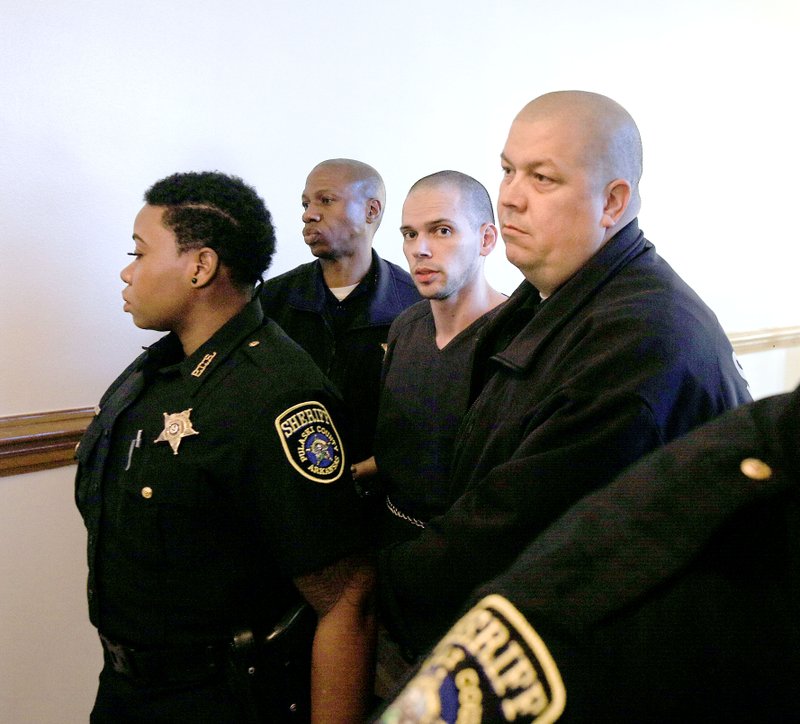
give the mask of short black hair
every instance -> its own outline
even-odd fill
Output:
[[[176,173],[153,184],[144,194],[146,204],[166,208],[162,222],[175,233],[180,251],[205,246],[213,249],[230,272],[232,281],[240,286],[250,286],[262,279],[275,251],[275,234],[270,214],[264,202],[253,188],[238,177],[214,172],[199,172]]]
[[[423,177],[413,184],[408,194],[419,189],[432,187],[449,186],[456,188],[460,194],[460,203],[464,208],[475,228],[479,228],[484,223],[495,223],[495,219],[490,195],[484,186],[474,178],[461,172],[452,170],[444,170]]]

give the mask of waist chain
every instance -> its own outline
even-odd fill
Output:
[[[385,499],[386,505],[388,509],[393,515],[417,527],[424,529],[426,525],[424,522],[416,518],[405,513],[395,506],[387,494]]]

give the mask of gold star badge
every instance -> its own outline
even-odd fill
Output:
[[[179,413],[163,413],[164,417],[164,429],[155,440],[156,443],[165,441],[169,443],[173,451],[174,456],[178,454],[178,449],[182,438],[193,435],[200,434],[193,427],[190,418],[192,407]]]

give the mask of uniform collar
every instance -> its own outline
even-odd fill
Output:
[[[398,314],[408,306],[400,299],[392,270],[388,262],[378,256],[373,249],[373,262],[370,272],[372,276],[373,292],[370,298],[366,313],[368,323],[376,325],[390,324]]]
[[[370,266],[367,272],[347,296],[340,302],[333,294],[325,282],[321,263],[317,260],[316,267],[315,281],[318,295],[324,299],[324,304],[330,303],[345,304],[356,302],[360,298],[369,295],[375,297],[373,293],[378,275],[377,262],[378,257],[372,249]]]
[[[189,356],[178,361],[175,356],[180,354],[181,346],[176,334],[170,333],[148,349],[146,364],[151,369],[157,369],[159,374],[179,374],[183,380],[196,389],[240,346],[243,340],[263,324],[264,315],[259,300],[255,297],[235,316],[227,322],[208,340]]]
[[[633,258],[652,246],[644,237],[638,226],[638,221],[634,219],[614,236],[572,277],[545,300],[541,301],[538,290],[526,280],[522,283],[503,306],[492,326],[492,330],[498,330],[517,321],[519,331],[507,346],[491,358],[513,369],[525,370],[531,363],[539,347],[571,320],[578,311],[590,301],[600,288]],[[523,316],[523,321],[519,322],[519,316]]]
[[[371,268],[343,303],[349,300],[355,302],[361,297],[367,297],[363,308],[356,313],[352,326],[367,326],[389,324],[405,307],[397,291],[389,263],[379,257],[373,248]],[[324,280],[321,263],[317,260],[308,265],[308,271],[304,283],[294,284],[288,294],[288,304],[294,308],[312,311],[324,316],[329,292]]]

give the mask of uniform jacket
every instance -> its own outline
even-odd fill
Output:
[[[276,321],[290,337],[303,347],[338,388],[352,417],[354,432],[354,458],[363,459],[371,455],[378,405],[381,368],[386,340],[391,323],[400,312],[420,299],[409,274],[398,266],[379,257],[373,250],[371,271],[351,296],[362,293],[361,285],[366,285],[364,300],[351,300],[355,307],[350,323],[337,337],[327,310],[329,292],[325,286],[320,261],[309,262],[263,283],[259,294],[265,314]]]
[[[476,351],[472,403],[459,431],[451,474],[451,508],[412,540],[383,551],[380,561],[380,600],[391,629],[414,651],[424,650],[441,634],[472,588],[503,570],[537,534],[580,497],[601,486],[642,455],[723,412],[751,399],[729,342],[713,313],[659,256],[633,221],[616,235],[564,285],[542,303],[534,286],[524,281],[482,332]]]
[[[406,712],[408,721],[424,721],[438,705],[443,720],[455,721],[466,676],[473,687],[473,696],[461,701],[480,701],[481,712],[472,721],[655,722],[781,722],[793,719],[800,708],[800,626],[796,616],[800,587],[800,390],[740,406],[643,459],[608,486],[582,499],[525,550],[509,570],[473,594],[474,607],[437,646],[404,697],[393,706]],[[423,706],[420,692],[432,692]]]

